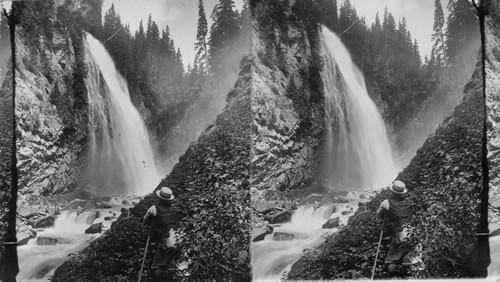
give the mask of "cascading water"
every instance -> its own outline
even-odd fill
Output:
[[[18,247],[18,251],[20,272],[17,277],[17,281],[47,281],[57,267],[61,265],[66,260],[69,253],[78,252],[88,245],[89,240],[100,234],[85,234],[85,230],[95,220],[95,212],[90,211],[79,214],[75,211],[64,211],[57,218],[53,227],[38,232],[37,239],[30,240],[27,245]],[[47,241],[57,241],[57,243],[43,243],[39,242],[40,238],[48,238]]]
[[[127,83],[114,66],[114,62],[105,48],[99,41],[87,33],[86,52],[89,68],[87,82],[89,109],[90,135],[90,148],[89,163],[87,173],[89,182],[95,186],[116,192],[125,193],[145,194],[151,192],[160,181],[161,177],[156,167],[152,148],[146,127],[138,111],[133,105],[129,95]]]
[[[325,110],[327,118],[327,159],[325,165],[326,174],[335,182],[340,184],[343,188],[371,188],[386,185],[392,181],[397,174],[397,170],[393,160],[391,147],[384,122],[375,104],[368,95],[363,75],[353,62],[348,51],[338,36],[323,26],[321,40],[325,65],[322,74],[325,96]]]
[[[274,228],[274,233],[281,232],[294,235],[292,239],[282,241],[273,239],[273,235],[269,235],[262,241],[252,243],[253,278],[259,280],[273,280],[280,279],[302,255],[304,249],[311,248],[324,242],[323,235],[337,231],[337,229],[323,229],[322,225],[329,219],[338,217],[341,224],[346,223],[349,215],[340,213],[347,210],[350,215],[357,209],[357,203],[364,200],[360,200],[361,189],[366,189],[366,193],[373,193],[375,188],[389,184],[398,173],[393,161],[391,148],[384,123],[374,103],[368,95],[363,75],[354,64],[346,48],[338,37],[328,29],[322,28],[321,43],[324,60],[324,69],[321,75],[324,82],[327,141],[327,155],[324,166],[324,173],[332,182],[337,183],[338,188],[350,190],[347,197],[352,201],[346,204],[331,204],[317,208],[310,206],[301,206],[293,215],[290,222]],[[332,205],[336,206],[336,212],[332,214],[326,212]]]

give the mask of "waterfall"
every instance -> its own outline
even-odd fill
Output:
[[[375,104],[368,95],[363,75],[353,62],[348,51],[338,36],[323,26],[321,39],[324,61],[324,69],[321,74],[324,82],[327,139],[326,144],[327,159],[325,163],[326,174],[335,182],[343,187],[354,188],[380,187],[389,183],[396,177],[397,172],[392,155],[391,147],[384,122]]]
[[[103,45],[91,35],[87,33],[86,46],[86,53],[88,64],[88,75],[86,83],[88,92],[90,135],[89,163],[86,174],[91,185],[111,191],[125,193],[145,194],[152,191],[161,180],[160,175],[156,167],[153,152],[146,127],[138,111],[132,104],[128,90],[127,83],[117,70],[112,59]]]

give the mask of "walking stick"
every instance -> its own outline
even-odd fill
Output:
[[[384,217],[382,227],[380,233],[378,244],[376,255],[374,263],[372,270],[371,280],[373,280],[375,272],[377,261],[379,253],[381,242],[383,234],[383,232],[385,221],[386,216],[384,214]]]
[[[150,225],[149,228],[147,240],[144,253],[143,259],[139,275],[138,282],[142,281],[141,280],[144,265],[147,253],[148,246],[149,246],[151,231],[152,227],[151,226],[153,225]]]

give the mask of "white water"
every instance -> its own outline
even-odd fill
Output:
[[[290,222],[274,227],[274,233],[278,232],[282,232],[290,234],[296,234],[296,238],[292,240],[282,241],[273,241],[273,234],[267,235],[263,241],[252,243],[252,267],[254,280],[279,280],[302,255],[305,249],[310,249],[321,244],[324,240],[324,235],[337,232],[338,228],[328,229],[322,229],[322,225],[331,218],[339,217],[341,225],[346,224],[348,219],[349,215],[341,215],[342,211],[354,210],[357,206],[357,202],[351,202],[343,204],[331,204],[337,206],[337,211],[331,214],[328,211],[331,206],[323,206],[316,209],[312,206],[300,206],[294,213]]]
[[[327,117],[327,159],[325,168],[333,181],[347,188],[367,188],[380,187],[391,183],[398,173],[393,160],[391,147],[384,122],[375,104],[368,95],[363,75],[353,62],[348,51],[338,36],[323,26],[321,40],[325,65],[322,73],[325,95],[325,110]]]
[[[93,212],[84,212],[78,215],[76,212],[63,211],[57,218],[53,227],[38,231],[37,237],[42,237],[59,238],[62,242],[55,245],[37,245],[37,238],[31,239],[27,245],[19,246],[18,249],[19,265],[20,271],[17,277],[17,281],[47,281],[57,268],[66,260],[69,253],[73,253],[81,250],[89,243],[87,242],[101,234],[85,234],[85,230],[92,224],[93,218],[92,216]]]
[[[102,44],[91,35],[87,34],[86,52],[89,70],[86,83],[88,92],[90,133],[90,142],[89,161],[87,176],[92,185],[124,194],[145,194],[151,192],[162,179],[156,167],[152,148],[147,130],[139,113],[130,100],[127,83],[117,70],[111,57]]]

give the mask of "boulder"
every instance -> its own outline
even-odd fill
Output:
[[[54,216],[48,215],[47,216],[41,217],[37,219],[33,222],[33,227],[36,228],[45,228],[54,226],[55,218]]]
[[[28,218],[38,213],[36,209],[32,208],[31,206],[25,205],[21,205],[17,208],[17,212],[20,216]]]
[[[338,217],[330,219],[322,225],[322,228],[325,229],[330,229],[339,227],[339,218]]]
[[[78,199],[74,199],[68,204],[67,209],[71,209],[84,208],[86,207],[89,201],[87,200]]]
[[[273,201],[267,201],[262,199],[258,199],[253,206],[253,207],[256,211],[264,214],[274,209],[278,204],[277,202]]]
[[[293,240],[294,238],[294,234],[282,232],[275,232],[273,235],[273,240],[276,241],[286,241]]]
[[[88,213],[90,213],[86,219],[86,223],[88,224],[92,224],[93,223],[95,219],[99,218],[100,214],[99,211],[91,211]]]
[[[264,225],[262,226],[258,226],[252,229],[252,241],[255,242],[263,240],[267,234],[271,234],[273,231],[273,227],[269,225]]]
[[[349,211],[343,211],[342,210],[341,215],[347,215],[353,213],[353,211],[351,210],[347,210]]]
[[[284,210],[282,211],[278,211],[274,213],[266,215],[265,218],[270,224],[274,224],[288,222],[291,220],[292,213],[290,211]]]
[[[115,217],[111,216],[107,216],[103,218],[105,219],[103,220],[107,221],[111,220]]]
[[[17,246],[21,246],[27,244],[30,239],[35,238],[37,234],[35,230],[30,228],[24,228],[24,229],[18,232],[17,231],[16,237],[18,241],[17,244]]]
[[[131,205],[131,204],[128,200],[124,199],[122,202],[123,205]]]
[[[70,244],[73,242],[69,239],[60,237],[46,236],[39,236],[36,241],[37,245],[47,245],[66,244]]]
[[[102,224],[101,222],[99,223],[92,224],[89,228],[88,227],[85,231],[86,234],[90,234],[101,233],[102,231]]]
[[[332,205],[333,206],[328,206],[328,207],[325,211],[323,215],[324,218],[330,218],[331,215],[337,211],[337,207]]]
[[[315,204],[313,203],[317,202],[321,203],[326,196],[326,194],[321,194],[313,193],[315,194],[311,194],[304,199],[303,202],[305,204]]]

